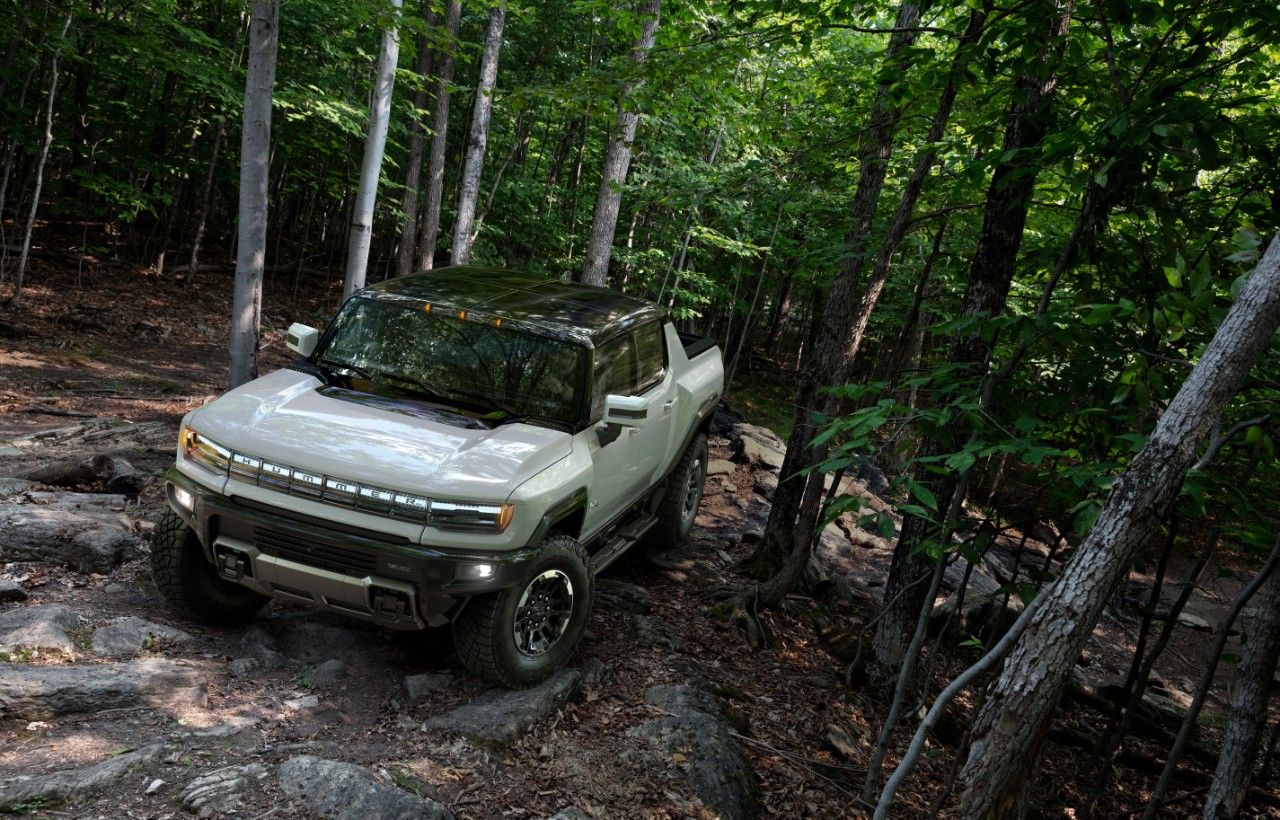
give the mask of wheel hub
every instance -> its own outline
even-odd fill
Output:
[[[564,572],[552,569],[542,573],[533,579],[526,587],[517,606],[511,632],[518,650],[527,657],[538,657],[549,651],[562,636],[573,612],[574,594],[572,582]]]

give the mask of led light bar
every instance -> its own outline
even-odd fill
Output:
[[[514,505],[506,504],[456,502],[429,499],[425,497],[311,472],[228,449],[188,428],[183,428],[180,436],[184,456],[202,466],[241,482],[258,485],[264,488],[333,505],[398,519],[427,523],[442,529],[488,532],[502,532],[509,524],[514,514]]]

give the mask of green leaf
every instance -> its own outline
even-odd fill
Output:
[[[935,512],[938,510],[937,500],[931,490],[927,487],[921,484],[913,482],[911,486],[912,494],[925,506],[929,509]]]

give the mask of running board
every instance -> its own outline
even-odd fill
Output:
[[[591,566],[593,574],[599,574],[616,560],[628,549],[642,538],[658,521],[658,517],[651,513],[643,513],[622,529],[603,547],[592,556]]]

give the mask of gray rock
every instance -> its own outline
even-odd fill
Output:
[[[615,580],[598,578],[596,582],[595,599],[595,606],[602,609],[625,613],[646,614],[652,610],[652,596],[648,590],[633,584]]]
[[[632,616],[632,621],[637,631],[636,642],[642,646],[668,648],[677,651],[684,651],[684,640],[676,627],[660,619],[645,615],[636,614]]]
[[[234,677],[247,677],[262,666],[260,662],[257,658],[248,657],[234,659],[228,663],[228,672]]]
[[[254,727],[257,722],[256,718],[246,715],[236,715],[224,722],[206,729],[192,732],[192,736],[207,738],[222,738],[234,736]]]
[[[580,694],[584,674],[576,669],[562,668],[541,684],[524,691],[489,690],[467,704],[442,715],[430,718],[423,725],[424,729],[456,732],[469,737],[477,737],[505,744],[514,741],[535,724],[551,715]]]
[[[711,476],[732,474],[736,470],[736,466],[732,461],[725,459],[713,459],[708,461],[707,471],[707,475]]]
[[[301,678],[314,686],[322,687],[331,685],[341,678],[345,672],[347,664],[340,660],[331,659],[305,672]]]
[[[251,786],[264,780],[269,774],[264,765],[257,763],[251,763],[244,766],[231,766],[202,776],[191,782],[183,791],[180,797],[182,808],[202,818],[225,814],[235,809],[242,801],[245,791]]]
[[[132,654],[151,647],[156,639],[179,643],[190,640],[190,635],[178,629],[149,622],[133,616],[125,616],[95,630],[92,639],[92,649],[97,656],[110,656]]]
[[[693,688],[658,686],[646,692],[646,701],[672,714],[648,721],[630,730],[628,735],[647,741],[652,752],[650,761],[658,772],[671,772],[670,776],[681,776],[713,816],[734,820],[754,818],[758,815],[758,781],[724,717],[724,709],[714,697]],[[671,761],[676,761],[675,770],[670,769]]]
[[[38,720],[65,714],[92,712],[115,708],[150,707],[177,704],[207,706],[207,682],[203,673],[192,664],[154,658],[86,666],[37,666],[26,664],[10,664],[0,676],[0,719]]]
[[[591,820],[591,817],[579,808],[571,806],[563,809],[546,820]]]
[[[251,626],[242,634],[241,645],[251,658],[256,659],[264,670],[280,669],[288,666],[292,663],[288,657],[279,651],[275,640],[266,630],[259,626]]]
[[[77,648],[68,632],[81,626],[75,611],[61,604],[21,607],[0,614],[0,648],[52,649],[70,654]]]
[[[368,769],[347,763],[327,760],[308,755],[299,755],[280,765],[277,775],[281,788],[291,797],[304,803],[311,815],[337,818],[341,820],[364,820],[368,818],[381,818],[385,820],[442,820],[453,817],[446,807],[436,801],[414,795],[388,784],[380,783]]]
[[[733,446],[736,460],[751,465],[761,466],[767,469],[776,471],[781,469],[785,458],[785,447],[778,449],[751,437],[743,436],[736,441]]]
[[[366,656],[370,636],[353,621],[353,627],[341,626],[319,621],[301,619],[285,622],[286,627],[280,638],[280,650],[287,656],[303,663],[317,664],[337,657],[352,665],[359,665]]]
[[[17,811],[20,806],[51,802],[70,802],[94,796],[114,786],[135,771],[156,759],[163,749],[163,745],[157,743],[132,751],[117,755],[87,768],[35,776],[21,775],[0,781],[0,811]]]
[[[318,696],[314,695],[307,695],[285,700],[283,701],[285,707],[296,712],[305,709],[313,709],[318,707],[320,702]]]
[[[64,505],[59,503],[43,505],[0,503],[0,560],[36,561],[54,565],[65,565],[84,573],[106,573],[123,562],[126,554],[141,542],[132,534],[129,520],[121,514],[93,506],[74,504]]]
[[[405,688],[410,702],[415,704],[424,701],[433,694],[450,688],[454,682],[453,676],[445,671],[441,673],[428,673],[406,676],[404,680]]]
[[[0,579],[0,602],[20,602],[26,600],[28,596],[26,592],[17,582],[6,579]]]
[[[1203,618],[1190,612],[1182,611],[1177,616],[1178,623],[1200,631],[1213,631],[1214,627],[1210,622]]]
[[[14,495],[22,492],[35,485],[35,483],[25,479],[6,477],[0,479],[0,496],[5,496]],[[21,451],[15,450],[13,454],[21,454]],[[4,452],[0,452],[0,455],[4,455]]]

